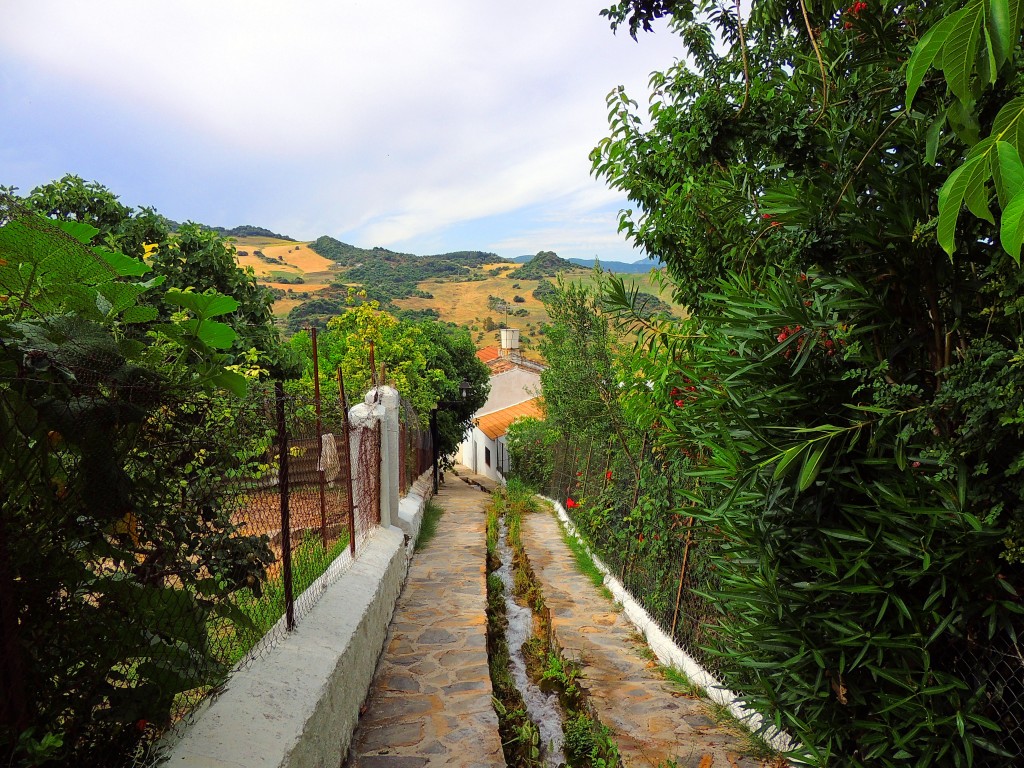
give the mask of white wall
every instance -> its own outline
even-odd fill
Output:
[[[478,427],[474,427],[467,432],[467,437],[460,446],[458,454],[458,461],[476,473],[500,482],[501,477],[497,470],[497,460],[498,454],[497,441],[488,437]],[[490,449],[490,467],[485,463],[486,449]]]
[[[536,372],[517,368],[490,377],[491,389],[486,403],[474,414],[475,418],[507,408],[534,398],[540,393],[541,389],[540,375]]]

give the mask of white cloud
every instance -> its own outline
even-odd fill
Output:
[[[349,232],[368,239],[365,245],[435,239],[448,227],[544,204],[577,218],[618,198],[590,180],[587,152],[606,131],[604,95],[621,81],[642,97],[650,69],[669,66],[678,45],[667,35],[649,37],[636,44],[623,35],[615,37],[598,14],[601,3],[537,0],[484,4],[477,0],[393,1],[385,5],[367,0],[310,0],[288,3],[277,0],[106,0],[102,3],[38,0],[7,4],[0,32],[0,60],[11,62],[26,76],[0,81],[0,97],[30,99],[18,89],[25,78],[74,90],[127,127],[140,126],[132,141],[152,158],[137,189],[158,189],[163,201],[202,221],[209,213],[187,207],[204,199],[196,187],[225,186],[232,173],[259,166],[267,174],[266,183],[232,190],[231,199],[210,208],[241,221],[272,226],[257,216],[316,228],[296,235]],[[40,112],[27,116],[52,131],[68,116]],[[191,172],[210,176],[181,182],[183,157]],[[155,121],[169,129],[155,136],[145,128]],[[103,160],[99,154],[82,164],[96,168]],[[494,234],[515,243],[515,231]],[[0,143],[10,139],[0,119]],[[618,238],[613,229],[596,238]],[[67,132],[83,128],[68,122]]]

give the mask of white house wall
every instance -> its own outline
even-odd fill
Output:
[[[540,375],[535,372],[517,368],[495,375],[490,378],[491,391],[486,402],[474,415],[474,419],[518,404],[534,398],[540,393],[541,389]]]
[[[483,475],[497,481],[501,480],[497,467],[498,451],[497,440],[491,439],[480,430],[475,427],[467,433],[467,437],[460,446],[458,457],[459,462],[478,474]],[[485,463],[487,448],[490,452],[490,467]]]

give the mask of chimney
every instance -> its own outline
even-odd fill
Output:
[[[519,338],[520,330],[512,328],[504,328],[500,330],[500,355],[503,357],[511,357],[514,353],[518,355],[519,345]]]

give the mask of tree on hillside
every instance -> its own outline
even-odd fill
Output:
[[[136,258],[147,256],[155,274],[165,280],[165,286],[202,292],[215,291],[234,297],[239,307],[226,320],[236,333],[231,350],[237,356],[256,350],[263,368],[281,375],[292,375],[296,364],[285,355],[274,326],[271,308],[273,298],[268,289],[259,285],[251,269],[243,269],[237,263],[235,249],[213,230],[190,222],[178,226],[173,237],[169,233],[166,219],[149,208],[133,209],[120,203],[116,195],[98,182],[87,182],[76,176],[66,175],[57,181],[37,187],[25,198],[25,205],[51,219],[84,223],[97,229],[90,244],[108,247]],[[179,308],[161,301],[161,293],[145,298],[156,303],[161,317],[168,319]]]
[[[144,255],[146,245],[164,243],[169,235],[168,221],[151,208],[144,207],[136,210],[122,204],[110,190],[95,181],[87,182],[75,175],[67,174],[59,180],[35,187],[24,200],[27,207],[47,217],[64,221],[75,221],[89,224],[97,229],[93,244],[107,246],[139,259]]]
[[[430,411],[442,401],[458,404],[440,410],[438,421],[441,439],[439,450],[442,456],[453,453],[457,448],[474,412],[486,402],[489,389],[488,368],[475,357],[475,348],[466,330],[432,321],[411,322],[402,320],[382,310],[376,302],[363,302],[353,293],[348,308],[328,322],[326,331],[318,335],[322,389],[329,388],[339,367],[343,374],[350,403],[354,402],[374,384],[375,376],[370,367],[370,348],[372,342],[374,363],[378,371],[384,366],[386,384],[391,382],[421,418],[421,426],[426,427]],[[295,386],[310,389],[312,385],[312,349],[309,334],[301,331],[289,343],[306,362],[305,375]],[[463,401],[459,386],[464,380],[470,385],[469,396]]]
[[[663,16],[685,46],[686,58],[653,78],[647,115],[621,88],[609,95],[611,135],[592,152],[593,170],[632,201],[619,223],[629,239],[666,263],[678,300],[695,314],[687,321],[643,318],[620,281],[610,280],[606,301],[645,341],[622,381],[626,413],[655,432],[666,455],[685,456],[700,517],[721,536],[715,565],[721,577],[723,651],[735,662],[728,681],[773,722],[795,734],[809,750],[802,757],[821,766],[1010,764],[998,755],[1022,720],[1003,717],[1024,686],[1019,666],[1007,667],[1002,653],[1020,632],[1021,541],[1024,530],[1024,391],[1017,385],[1024,334],[1024,278],[1018,265],[1024,210],[1024,88],[1019,1],[807,3],[791,0],[758,1],[744,18],[738,5],[672,0],[626,0],[603,12],[635,36]]]

